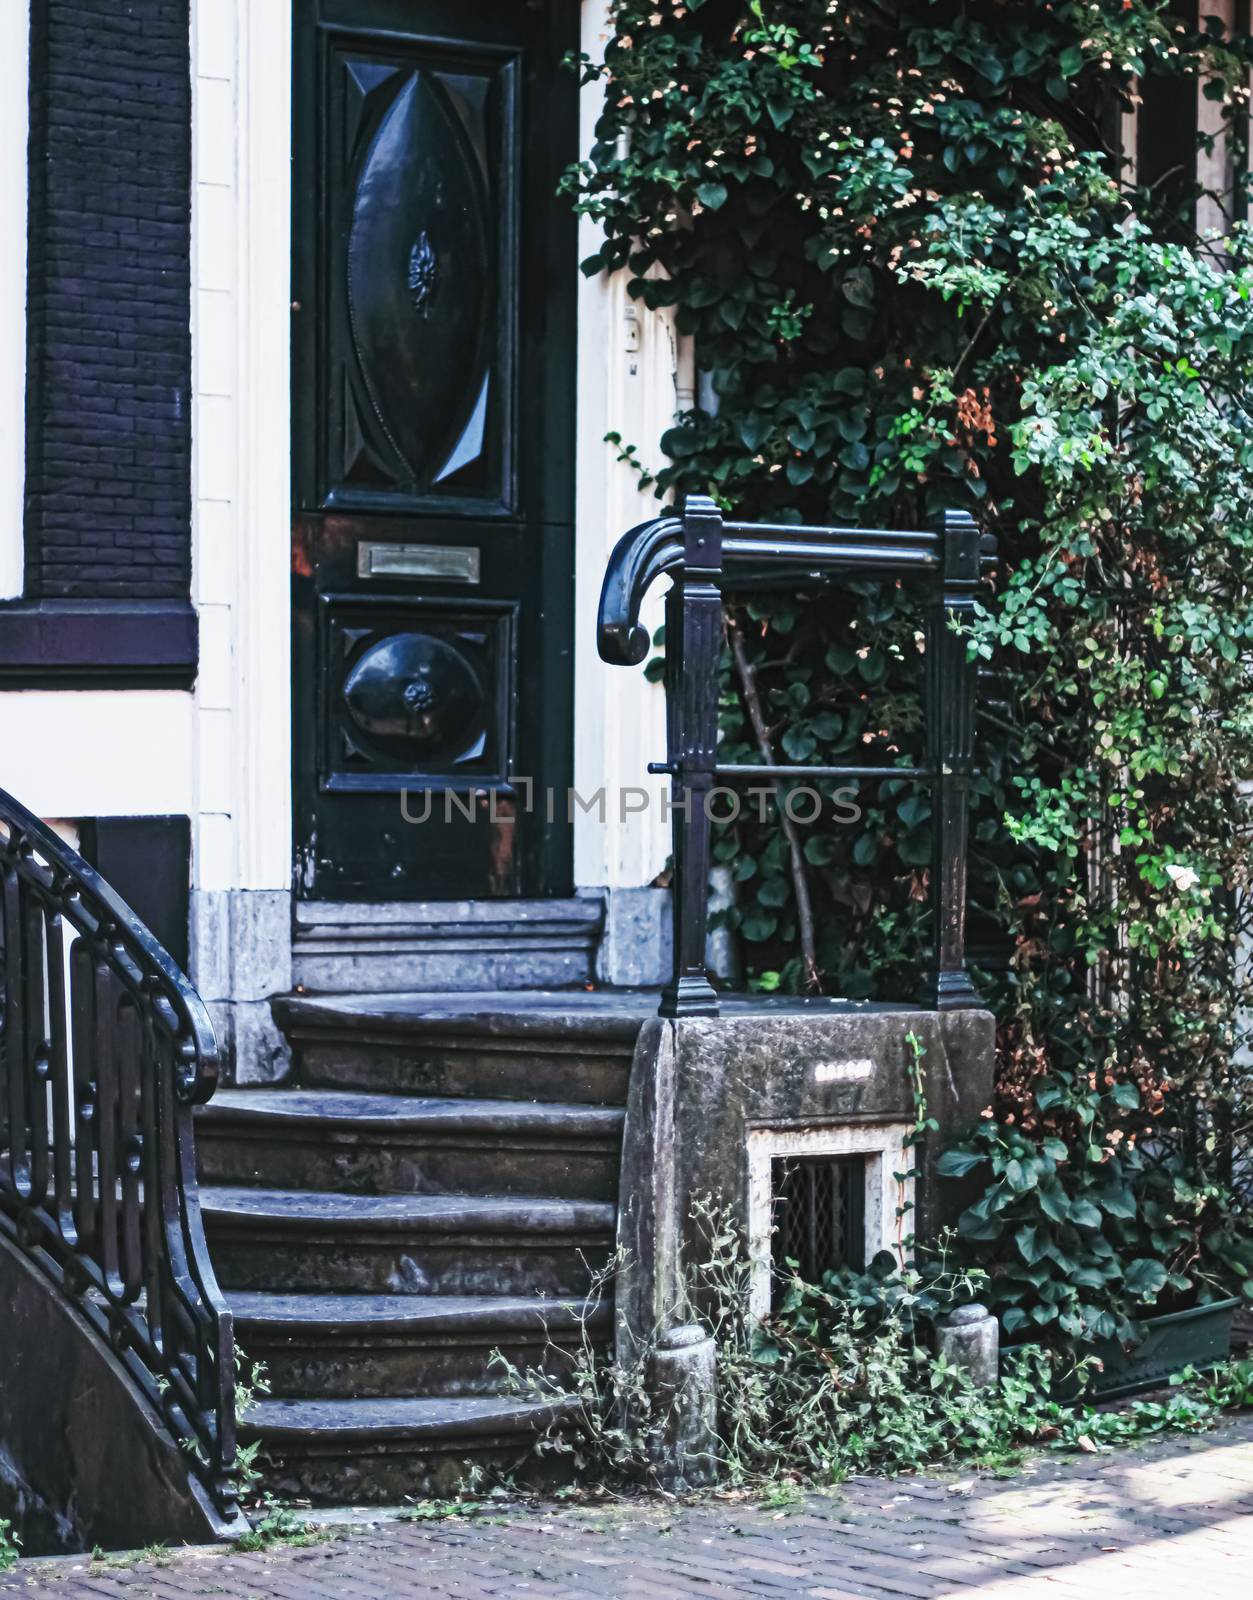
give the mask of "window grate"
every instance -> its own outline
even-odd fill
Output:
[[[826,1273],[842,1268],[865,1269],[864,1220],[865,1156],[777,1156],[772,1163],[772,1257],[777,1270],[788,1270],[787,1262],[796,1261],[800,1277],[818,1285]]]

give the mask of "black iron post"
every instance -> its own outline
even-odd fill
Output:
[[[932,771],[932,852],[933,962],[923,999],[938,1010],[970,1008],[982,1004],[965,967],[965,923],[969,786],[973,765],[977,664],[968,658],[966,633],[973,618],[975,590],[980,577],[980,532],[972,517],[965,512],[945,512],[941,524],[941,576],[928,608],[925,635],[925,700],[929,766]]]
[[[705,960],[711,833],[709,799],[714,780],[717,739],[717,671],[722,639],[722,516],[715,502],[706,496],[687,495],[681,510],[685,561],[676,573],[666,601],[667,762],[671,776],[671,813],[674,867],[673,908],[674,975],[662,994],[660,1014],[669,1017],[718,1015],[718,998],[708,979]]]

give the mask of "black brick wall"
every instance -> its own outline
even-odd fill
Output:
[[[34,597],[180,598],[189,594],[191,438],[190,253],[191,116],[188,0],[34,0],[31,20],[26,531],[27,594]]]

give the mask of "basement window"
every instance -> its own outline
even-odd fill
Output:
[[[776,1270],[789,1272],[788,1262],[796,1262],[800,1278],[819,1285],[826,1273],[843,1268],[865,1269],[865,1220],[866,1156],[858,1154],[777,1155],[771,1162],[772,1257]]]
[[[746,1131],[748,1171],[748,1242],[751,1266],[749,1315],[754,1321],[769,1317],[776,1280],[775,1262],[786,1254],[801,1263],[801,1273],[818,1278],[833,1266],[863,1268],[880,1250],[897,1249],[902,1217],[914,1200],[913,1164],[907,1145],[913,1126],[910,1121],[840,1123],[833,1120],[801,1126],[750,1126]]]

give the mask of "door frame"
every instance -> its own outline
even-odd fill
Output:
[[[291,487],[290,347],[292,172],[292,16],[289,6],[244,0],[193,0],[193,319],[195,479],[193,493],[193,593],[200,620],[200,675],[192,698],[190,804],[193,826],[193,970],[206,999],[261,999],[290,982],[292,826],[290,547]],[[575,784],[581,793],[642,783],[645,766],[664,746],[663,707],[655,686],[598,662],[591,625],[607,554],[621,530],[656,513],[656,504],[603,439],[614,428],[649,456],[676,406],[676,345],[680,403],[693,388],[669,316],[628,302],[621,282],[580,275],[577,289],[575,594]],[[574,881],[585,888],[646,885],[663,865],[667,846],[658,810],[621,825],[612,806],[605,822],[576,810]],[[263,934],[264,963],[238,960],[228,907],[238,901]],[[582,50],[596,58],[608,32],[606,0],[582,0]],[[600,95],[590,88],[580,96],[580,151],[591,148]],[[628,357],[624,334],[626,310],[636,312],[640,350]],[[580,221],[578,257],[598,247],[595,225]],[[211,346],[214,375],[225,365],[226,381],[206,380],[206,352]]]

